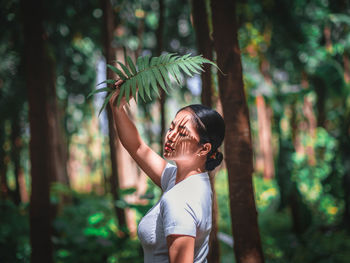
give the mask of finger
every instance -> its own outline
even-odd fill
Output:
[[[113,106],[114,102],[116,96],[116,92],[114,92],[109,100],[109,101]]]
[[[118,96],[119,94],[119,90],[118,90],[114,92],[110,99],[110,103],[114,106],[116,105]]]
[[[116,81],[114,85],[117,87],[119,87],[121,84],[122,86],[122,84],[124,81],[120,79]]]

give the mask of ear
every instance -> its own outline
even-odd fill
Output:
[[[204,156],[208,154],[210,151],[212,147],[210,143],[206,143],[202,145],[202,148],[199,153]]]

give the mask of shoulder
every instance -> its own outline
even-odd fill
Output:
[[[211,191],[209,179],[207,181],[204,175],[200,177],[197,175],[192,178],[188,178],[185,182],[178,184],[172,187],[169,191],[165,192],[162,198],[160,205],[162,210],[165,211],[169,210],[172,211],[171,214],[180,214],[184,212],[189,213],[194,217],[196,217],[202,214],[203,207],[207,206],[208,203],[211,203],[211,197],[212,193]]]
[[[171,183],[174,179],[176,175],[176,173],[177,167],[174,165],[168,162],[162,173],[161,178],[161,187],[164,192],[168,189]]]

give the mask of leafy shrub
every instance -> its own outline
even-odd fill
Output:
[[[335,223],[340,214],[343,209],[344,204],[342,199],[338,199],[331,191],[331,185],[325,181],[330,177],[333,167],[333,162],[336,156],[336,140],[322,128],[317,128],[315,137],[314,138],[307,134],[302,134],[302,141],[303,145],[307,150],[307,147],[314,149],[314,154],[312,157],[306,153],[293,153],[293,166],[294,164],[292,179],[296,182],[297,186],[305,201],[313,211],[315,216],[313,218],[318,221],[317,224],[326,224]],[[310,163],[310,158],[314,159],[314,164]]]
[[[28,205],[23,205],[18,207],[10,201],[0,201],[0,216],[1,220],[0,229],[0,262],[7,263],[7,262],[11,263],[22,262],[20,263],[30,262],[30,256],[31,248],[30,250],[29,232]]]
[[[135,239],[131,239],[123,235],[119,228],[116,220],[112,203],[110,199],[93,194],[80,194],[75,196],[73,204],[65,206],[61,214],[55,219],[54,226],[56,234],[53,240],[55,245],[55,254],[56,262],[62,262],[66,263],[75,262],[93,263],[102,262],[116,262],[120,263],[125,262],[142,262],[142,252],[139,242]]]

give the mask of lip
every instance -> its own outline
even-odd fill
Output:
[[[166,143],[164,147],[164,150],[168,152],[172,152],[174,150],[169,143]]]

